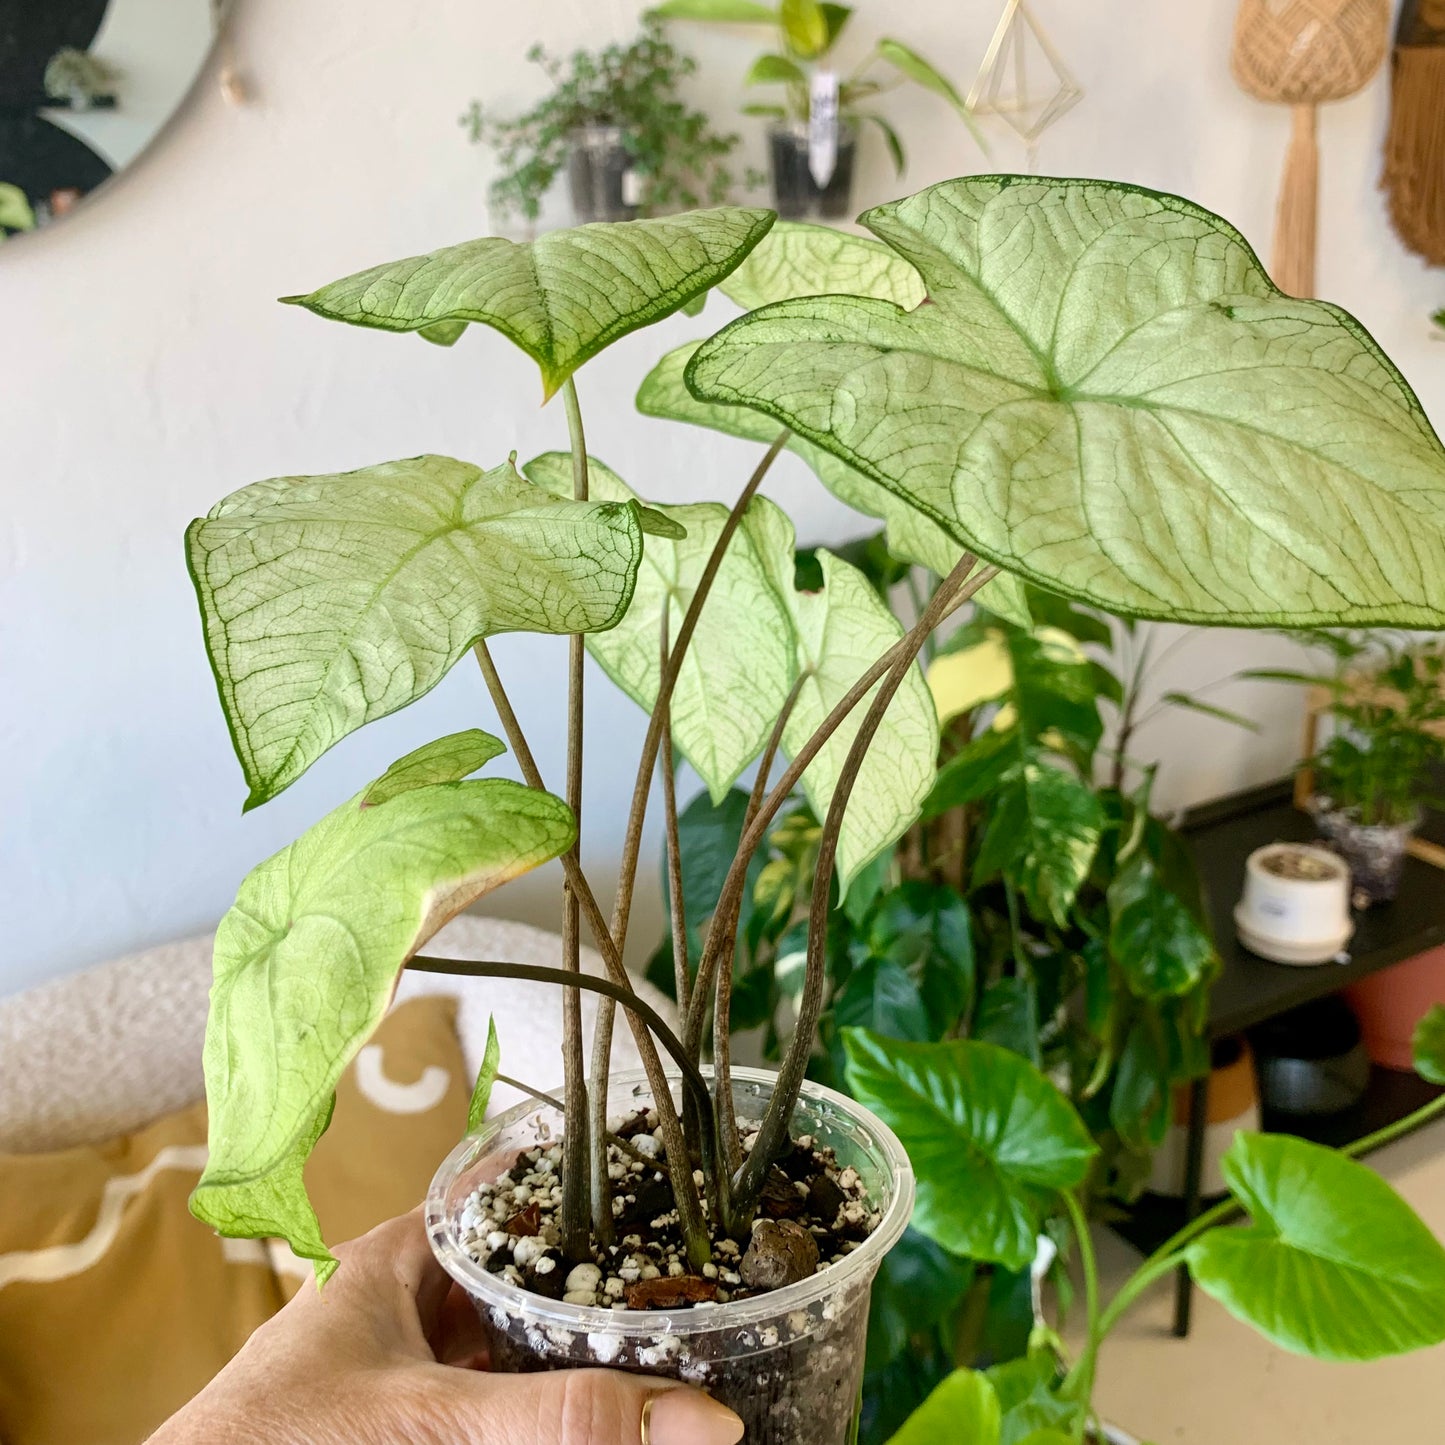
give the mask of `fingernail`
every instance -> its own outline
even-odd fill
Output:
[[[650,1445],[737,1445],[743,1438],[744,1423],[734,1412],[700,1391],[689,1388],[677,1388],[652,1397],[648,1436]]]

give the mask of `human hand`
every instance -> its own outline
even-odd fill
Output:
[[[235,1358],[201,1393],[151,1437],[150,1445],[405,1445],[736,1445],[744,1430],[738,1416],[699,1391],[667,1381],[603,1370],[553,1371],[519,1375],[490,1374],[476,1368],[484,1359],[481,1330],[471,1304],[434,1259],[418,1211],[391,1221],[336,1251],[342,1265],[320,1293],[308,1284],[278,1314],[256,1331]],[[642,1439],[644,1409],[648,1414],[647,1440]]]

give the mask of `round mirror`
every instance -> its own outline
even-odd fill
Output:
[[[211,48],[225,0],[0,0],[0,237],[49,225],[143,152],[190,89]]]

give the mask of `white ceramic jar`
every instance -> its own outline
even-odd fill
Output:
[[[1343,949],[1355,931],[1350,912],[1351,875],[1347,864],[1337,855],[1322,847],[1280,842],[1257,849],[1247,859],[1244,893],[1234,912],[1238,937],[1247,949],[1275,962],[1300,965],[1328,962]]]

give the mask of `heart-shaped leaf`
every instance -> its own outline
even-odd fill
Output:
[[[1284,1349],[1328,1360],[1367,1360],[1433,1345],[1445,1340],[1445,1250],[1415,1213],[1384,1180],[1365,1167],[1333,1151],[1288,1136],[1239,1133],[1222,1162],[1228,1187],[1252,1218],[1247,1228],[1214,1228],[1188,1246],[1187,1261],[1195,1281],[1230,1311]]]
[[[446,457],[425,456],[338,475],[283,478],[255,484],[229,496],[187,530],[187,557],[201,607],[207,646],[232,738],[250,788],[247,809],[274,797],[346,734],[425,695],[477,639],[505,631],[584,632],[613,626],[628,608],[644,546],[635,503],[561,501],[524,481],[509,463],[488,472]]]
[[[793,757],[862,674],[903,635],[901,625],[860,571],[821,549],[817,553],[824,580],[822,591],[792,594],[802,684],[783,730],[783,747]],[[843,821],[838,844],[839,874],[843,893],[865,865],[901,836],[916,818],[934,780],[939,742],[935,709],[921,671],[914,667],[893,698],[858,771]],[[803,789],[818,818],[825,817],[874,688],[824,744],[802,776]]]
[[[985,1374],[998,1397],[1002,1414],[999,1445],[1048,1445],[1052,1442],[1069,1445],[1077,1439],[1076,1429],[1087,1406],[1058,1394],[1060,1379],[1057,1361],[1052,1349],[1036,1349],[1031,1353],[990,1368]]]
[[[866,213],[864,222],[923,275],[929,299],[909,312],[883,301],[830,297],[785,301],[740,318],[700,347],[685,375],[699,400],[757,408],[897,493],[974,551],[1049,588],[1131,615],[1234,624],[1445,625],[1445,454],[1411,389],[1358,323],[1333,305],[1282,296],[1238,233],[1216,216],[1179,199],[1109,182],[969,176]]]
[[[1021,1057],[995,1045],[965,1040],[936,1043],[895,1043],[857,1029],[844,1034],[849,1086],[854,1096],[893,1127],[910,1156],[918,1182],[913,1226],[953,1253],[1018,1269],[1034,1258],[1038,1232],[1057,1192],[1079,1186],[1097,1149],[1073,1108],[1052,1083]]]
[[[892,1438],[890,1445],[998,1445],[1001,1420],[1000,1404],[992,1386],[983,1374],[960,1368],[945,1378],[909,1418]]]
[[[740,773],[761,751],[795,679],[797,668],[792,624],[779,590],[792,566],[792,527],[772,503],[756,497],[728,548],[701,614],[671,698],[673,743],[706,783],[715,802],[720,802]],[[661,615],[667,606],[670,636],[674,641],[729,511],[718,503],[657,507],[658,513],[686,529],[682,539],[648,538],[631,603],[617,627],[588,637],[588,650],[618,686],[649,713],[656,699],[661,675]],[[528,479],[552,493],[572,494],[570,453],[542,454],[523,467]],[[634,499],[629,486],[595,457],[589,457],[589,495],[617,503]]]
[[[227,1235],[284,1237],[326,1277],[334,1268],[301,1183],[301,1166],[328,1118],[336,1082],[385,1013],[402,965],[442,924],[484,893],[566,850],[576,838],[574,818],[562,801],[509,780],[429,782],[393,792],[384,802],[366,802],[370,789],[341,806],[248,875],[217,931],[204,1063],[210,1116],[209,1161],[192,1199],[192,1212]],[[387,776],[420,778],[422,770],[402,762]]]
[[[728,275],[768,231],[775,217],[770,210],[723,207],[662,218],[591,225],[550,232],[523,244],[492,236],[374,267],[303,295],[281,298],[331,319],[396,332],[427,331],[431,339],[447,344],[456,340],[455,323],[479,323],[498,330],[540,365],[546,397],[551,397],[576,369],[620,337],[670,315]]]
[[[1424,1078],[1433,1083],[1445,1085],[1445,1005],[1438,1004],[1433,1006],[1416,1027],[1413,1037],[1413,1056],[1416,1069]]]

